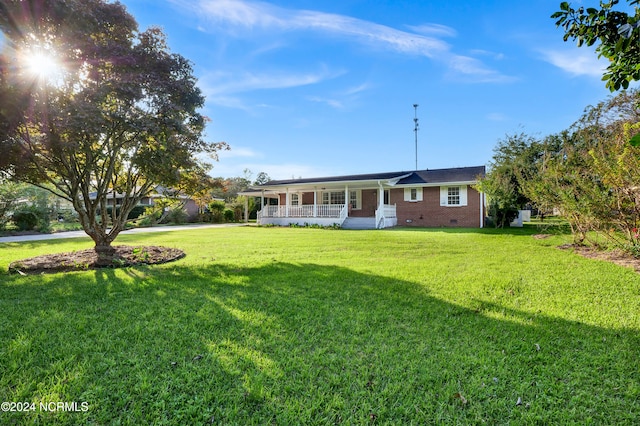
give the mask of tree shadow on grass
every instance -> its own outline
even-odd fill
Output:
[[[637,368],[640,340],[637,330],[601,328],[479,301],[471,310],[432,297],[422,285],[338,267],[275,262],[255,267],[220,265],[197,267],[132,268],[36,277],[8,277],[0,286],[0,367],[0,394],[4,401],[87,401],[88,412],[41,411],[2,413],[8,424],[39,421],[57,424],[138,424],[151,423],[182,424],[361,424],[365,423],[522,424],[629,424],[640,415],[640,373]]]

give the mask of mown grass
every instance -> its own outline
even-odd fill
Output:
[[[185,250],[187,258],[161,266],[34,276],[0,275],[0,401],[88,402],[87,412],[0,412],[0,424],[586,424],[635,424],[640,416],[640,276],[630,269],[580,257],[555,247],[571,238],[560,234],[539,241],[530,236],[536,230],[411,230],[359,231],[244,227],[122,236],[119,243],[173,246]],[[29,256],[91,247],[88,239],[0,245],[0,268],[6,271],[8,262]]]

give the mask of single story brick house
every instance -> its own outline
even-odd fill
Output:
[[[472,187],[485,173],[485,166],[381,173],[313,178],[281,180],[273,180],[245,191],[242,195],[261,197],[261,208],[258,214],[258,224],[291,225],[316,224],[326,226],[338,225],[344,228],[371,229],[398,226],[431,227],[483,227],[485,214],[484,194]]]

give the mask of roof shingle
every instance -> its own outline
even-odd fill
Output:
[[[408,175],[397,182],[399,185],[444,183],[449,182],[465,182],[477,180],[478,176],[484,176],[485,172],[485,166],[475,166],[473,167],[468,167],[411,171],[388,172],[382,173],[337,176],[299,179],[277,180],[272,180],[257,187],[266,186],[274,186],[311,183],[340,182],[370,181],[377,180],[388,180],[402,177]]]

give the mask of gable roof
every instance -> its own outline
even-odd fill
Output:
[[[253,189],[272,189],[276,187],[307,185],[311,184],[362,183],[384,181],[385,184],[394,186],[401,185],[424,185],[446,183],[476,182],[479,176],[485,176],[485,166],[468,167],[440,169],[413,171],[406,171],[351,175],[299,179],[277,180],[273,180],[269,181],[264,184],[253,187]]]

